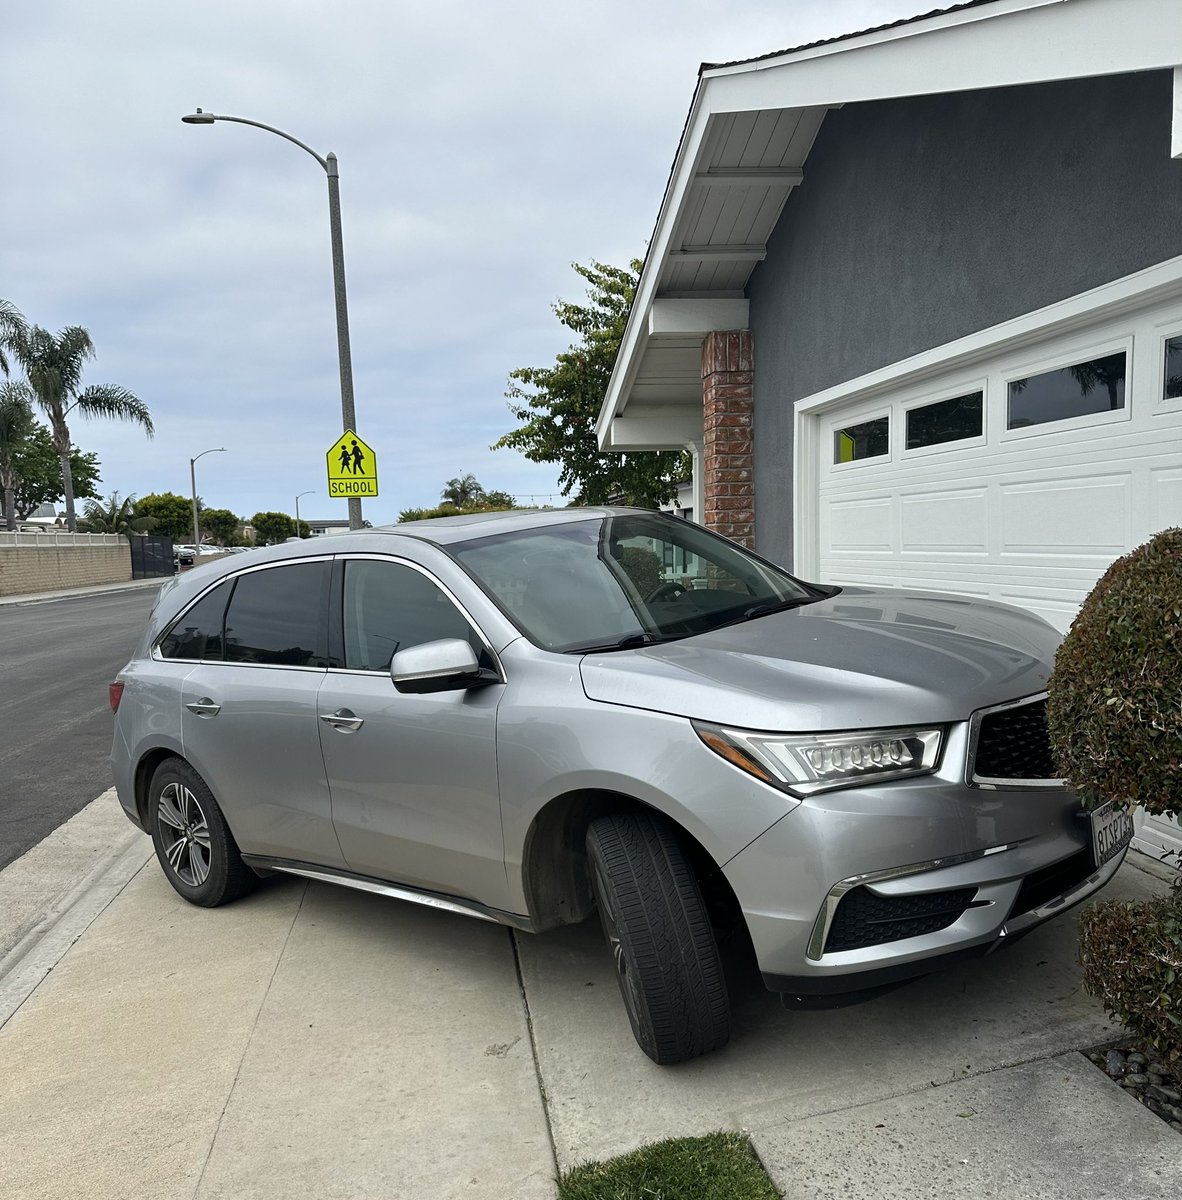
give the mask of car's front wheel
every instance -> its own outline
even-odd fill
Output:
[[[606,815],[590,823],[586,842],[592,887],[632,1030],[640,1048],[656,1063],[667,1064],[685,1061],[721,1047],[729,1040],[730,1014],[724,975],[708,912],[692,869],[671,827],[659,815],[635,811]]]
[[[153,775],[149,796],[150,829],[157,857],[169,882],[182,897],[196,905],[214,907],[236,899],[252,889],[259,879],[243,861],[239,849],[211,792],[199,774],[184,760],[175,757],[164,760]]]

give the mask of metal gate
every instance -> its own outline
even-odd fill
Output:
[[[135,535],[130,538],[132,573],[133,580],[173,575],[175,569],[172,538],[147,535]]]

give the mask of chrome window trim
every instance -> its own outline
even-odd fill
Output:
[[[841,880],[829,890],[814,922],[805,955],[812,961],[821,961],[824,955],[824,947],[840,901],[847,893],[860,886],[923,873],[985,858],[1014,848],[1018,843],[1010,843],[979,850],[935,859],[893,868],[864,873]]]
[[[237,571],[228,572],[213,581],[199,593],[173,617],[154,640],[151,647],[151,656],[153,660],[165,663],[184,663],[233,667],[264,668],[273,670],[325,672],[328,668],[292,665],[237,662],[228,662],[223,659],[199,659],[163,656],[160,650],[160,643],[171,631],[175,624],[206,596],[222,584],[251,573],[313,562],[332,562],[333,554],[320,554],[313,556],[285,559],[274,562],[251,565]]]
[[[416,571],[440,589],[459,611],[491,656],[501,683],[506,683],[506,675],[501,658],[479,624],[451,589],[429,569],[413,561],[394,554],[385,554],[370,552],[350,552],[332,556],[346,565],[353,560],[377,561],[408,567]],[[357,675],[367,677],[389,677],[389,670],[369,670],[343,667],[324,668],[334,674]]]
[[[984,718],[995,713],[1030,705],[1047,699],[1048,692],[1044,691],[1012,701],[976,710],[970,717],[964,779],[966,786],[980,790],[1064,789],[1066,782],[1061,778],[1016,779],[979,776],[975,774],[976,753],[981,724]]]

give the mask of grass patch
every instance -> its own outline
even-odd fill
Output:
[[[743,1135],[732,1132],[717,1132],[700,1137],[668,1139],[604,1162],[580,1164],[559,1177],[559,1200],[780,1200],[779,1195]]]

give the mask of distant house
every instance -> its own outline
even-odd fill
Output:
[[[315,520],[302,519],[302,523],[309,526],[312,537],[349,533],[349,520],[345,518],[337,519]]]
[[[702,67],[597,429],[604,449],[690,448],[694,456],[696,517],[808,577],[849,584],[899,584],[1003,600],[1029,607],[1063,629],[1108,563],[1161,528],[1182,523],[1182,15],[1177,0],[977,0],[909,21],[747,61]]]

